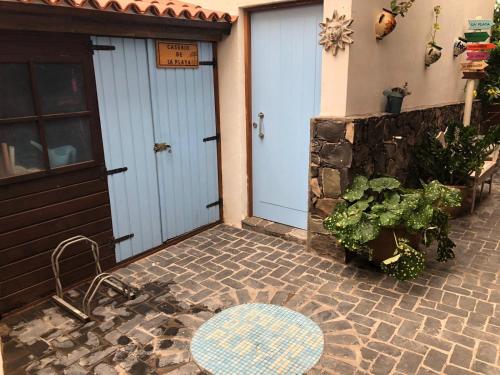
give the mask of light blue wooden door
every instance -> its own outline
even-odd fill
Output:
[[[320,111],[321,48],[318,43],[319,24],[322,20],[322,5],[315,5],[251,13],[252,116],[254,124],[252,137],[253,171],[253,206],[254,216],[301,228],[307,228],[309,126],[310,119],[318,115]]]
[[[215,204],[219,199],[217,155],[217,141],[207,139],[216,136],[216,124],[213,65],[200,65],[198,69],[158,69],[156,65],[154,40],[148,40],[149,67],[151,86],[155,143],[167,143],[171,149],[156,153],[158,171],[159,191],[162,222],[162,235],[165,240],[173,238],[219,220],[219,205]],[[199,43],[199,61],[208,62],[213,60],[211,43]]]
[[[158,182],[155,155],[153,151],[154,137],[148,66],[147,40],[100,37],[92,37],[94,44],[115,46],[115,51],[95,51],[94,62],[101,125],[107,171],[125,167],[128,171],[109,175],[108,179],[114,236],[118,238],[132,234],[133,238],[117,243],[116,258],[120,261],[162,244]]]

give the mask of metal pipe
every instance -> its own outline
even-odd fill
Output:
[[[472,112],[472,108],[474,99],[475,81],[476,80],[469,79],[466,84],[465,93],[465,102],[464,115],[463,122],[464,126],[470,126]]]

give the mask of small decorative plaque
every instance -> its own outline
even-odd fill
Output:
[[[157,68],[198,68],[199,64],[198,46],[197,43],[174,42],[166,41],[156,41]]]

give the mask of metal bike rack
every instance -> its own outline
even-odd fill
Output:
[[[135,292],[125,283],[114,275],[107,273],[103,273],[99,259],[99,248],[96,242],[84,236],[79,235],[68,239],[61,242],[52,253],[51,258],[52,267],[56,283],[56,294],[52,297],[55,302],[62,307],[67,310],[81,320],[86,322],[90,320],[91,311],[91,304],[92,300],[96,294],[99,287],[103,284],[105,284],[130,299],[135,299]],[[60,268],[59,261],[61,256],[68,247],[81,242],[85,242],[89,244],[91,248],[95,263],[96,275],[92,281],[89,288],[86,293],[82,302],[83,312],[64,299],[63,290],[60,278]]]

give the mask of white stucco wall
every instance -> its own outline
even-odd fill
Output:
[[[376,41],[374,31],[375,18],[379,11],[390,4],[390,0],[324,0],[325,16],[330,17],[334,8],[354,19],[354,45],[334,58],[329,54],[323,53],[321,116],[342,116],[383,112],[386,98],[382,95],[382,90],[408,82],[414,94],[405,100],[404,109],[460,102],[464,97],[464,82],[461,78],[460,63],[464,58],[453,59],[453,43],[455,38],[462,35],[468,18],[480,15],[486,19],[492,16],[495,0],[417,0],[406,18],[398,17],[399,24],[394,32],[381,41]],[[244,8],[271,3],[283,3],[283,0],[195,0],[197,4],[207,8],[225,11],[240,17],[229,36],[218,44],[219,71],[224,215],[226,223],[238,226],[247,214],[246,128],[244,45]],[[436,40],[445,48],[442,59],[428,69],[424,68],[424,51],[429,40],[433,21],[433,6],[442,4],[441,29]]]
[[[240,17],[233,27],[231,34],[219,43],[218,50],[220,106],[222,158],[224,213],[225,222],[231,225],[240,226],[241,220],[247,216],[247,208],[248,196],[247,192],[246,145],[245,70],[244,31],[244,20],[245,8],[266,4],[287,2],[283,0],[196,0],[197,4],[206,8],[224,11]],[[324,59],[322,75],[328,77],[328,81],[335,81],[336,85],[330,84],[322,87],[322,114],[345,116],[346,105],[348,53],[338,59],[324,54]],[[352,0],[325,0],[325,10],[330,14],[334,4],[341,7],[345,12],[350,12],[350,5]]]
[[[456,38],[463,35],[468,19],[477,17],[491,18],[496,0],[417,0],[405,18],[397,16],[398,24],[395,30],[381,41],[376,41],[374,31],[374,22],[381,9],[389,5],[389,0],[353,0],[352,11],[355,44],[350,48],[347,108],[347,115],[353,115],[383,112],[386,98],[382,95],[384,89],[402,85],[407,81],[413,94],[404,100],[403,110],[426,106],[432,106],[463,101],[465,81],[461,79],[460,62],[465,61],[465,53],[454,60],[453,53],[453,43]],[[436,42],[443,48],[443,54],[440,60],[426,69],[424,63],[424,56],[427,43],[430,42],[433,22],[433,7],[439,4],[443,7],[439,21],[441,28],[437,35]]]
[[[247,216],[247,208],[248,196],[247,192],[246,123],[245,90],[244,18],[244,8],[264,4],[284,2],[283,0],[195,0],[197,4],[206,8],[224,11],[240,17],[233,27],[231,34],[219,43],[218,50],[219,83],[220,103],[222,159],[223,192],[224,206],[224,221],[230,225],[241,226],[241,220]]]

